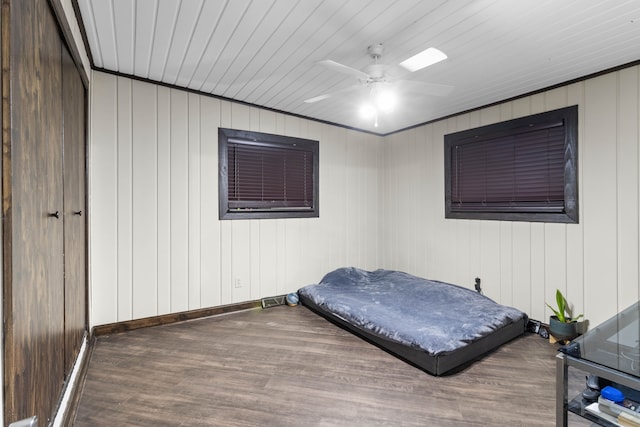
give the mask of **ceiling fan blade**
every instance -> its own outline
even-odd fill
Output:
[[[338,72],[351,75],[363,80],[366,80],[370,78],[368,74],[356,69],[339,63],[331,60],[324,60],[319,62],[321,64]]]
[[[364,86],[358,85],[353,85],[330,93],[324,94],[311,98],[304,100],[305,103],[313,103],[324,100],[333,96],[344,93],[356,90],[361,88]]]
[[[454,86],[439,84],[424,82],[409,80],[401,80],[397,82],[403,89],[407,89],[412,91],[416,91],[427,95],[438,96],[442,97],[450,95],[453,91],[455,89]]]
[[[390,65],[385,71],[385,76],[389,82],[394,82],[404,80],[408,76],[412,73],[399,65]]]

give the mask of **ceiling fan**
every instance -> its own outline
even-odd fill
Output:
[[[378,62],[384,52],[384,46],[380,43],[369,46],[367,51],[373,62],[362,71],[331,60],[323,60],[318,63],[335,71],[357,77],[358,84],[333,92],[320,95],[304,100],[304,102],[309,104],[321,101],[331,97],[365,87],[370,88],[372,96],[375,92],[381,93],[383,88],[388,88],[390,84],[400,83],[410,90],[428,95],[445,96],[451,93],[454,87],[446,85],[407,80],[391,75],[388,70],[395,67]],[[434,48],[429,48],[407,59],[398,65],[407,71],[413,72],[448,58],[444,53]]]

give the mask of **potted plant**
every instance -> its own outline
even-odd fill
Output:
[[[553,311],[554,315],[550,316],[549,329],[550,334],[556,338],[562,340],[570,340],[576,337],[578,334],[577,330],[578,320],[583,317],[583,314],[573,317],[571,311],[571,309],[561,291],[557,288],[556,295],[556,303],[557,307],[553,307],[547,303],[546,305]]]

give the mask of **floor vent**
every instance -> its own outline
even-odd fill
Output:
[[[286,304],[286,295],[281,295],[279,296],[269,297],[261,299],[262,309],[267,308],[275,306],[284,305]]]

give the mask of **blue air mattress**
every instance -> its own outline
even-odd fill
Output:
[[[526,314],[514,308],[501,305],[481,294],[461,286],[420,278],[403,272],[386,270],[367,271],[351,267],[338,269],[329,273],[317,284],[306,286],[298,290],[302,304],[332,321],[400,358],[434,375],[441,375],[466,365],[488,352],[524,333],[528,319]]]

